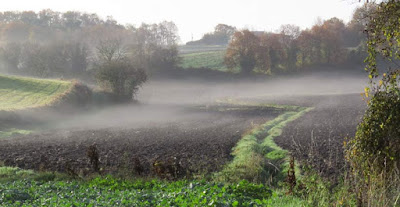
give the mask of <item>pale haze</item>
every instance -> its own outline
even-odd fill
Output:
[[[200,39],[202,35],[213,30],[214,26],[220,23],[236,26],[238,28],[246,28],[254,30],[267,31],[276,31],[283,24],[294,24],[299,26],[303,29],[311,27],[316,22],[317,18],[326,19],[337,17],[347,22],[351,19],[353,11],[361,4],[356,0],[304,0],[300,1],[296,0],[248,0],[244,1],[238,0],[205,0],[199,1],[177,0],[145,0],[141,1],[113,0],[72,0],[66,1],[44,0],[34,0],[36,1],[20,0],[7,1],[2,0],[0,11],[21,11],[28,10],[39,11],[43,9],[50,9],[61,12],[70,11],[78,11],[91,13],[95,13],[104,18],[111,16],[122,24],[132,24],[139,26],[142,22],[149,23],[157,23],[164,20],[175,22],[179,29],[182,44],[193,39]]]

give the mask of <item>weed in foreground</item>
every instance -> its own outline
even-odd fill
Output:
[[[86,154],[89,159],[91,165],[94,171],[98,173],[100,170],[99,163],[100,165],[99,157],[99,153],[96,144],[92,144],[94,145],[89,146],[87,150]]]

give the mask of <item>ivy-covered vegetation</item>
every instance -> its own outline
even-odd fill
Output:
[[[360,205],[379,206],[399,205],[400,185],[399,174],[400,164],[400,98],[399,81],[400,69],[399,65],[400,59],[400,2],[395,0],[391,0],[380,3],[374,11],[369,14],[369,22],[366,30],[368,34],[367,44],[369,57],[366,59],[367,65],[366,69],[369,73],[370,85],[365,88],[365,98],[368,103],[368,108],[364,116],[363,120],[358,127],[355,137],[350,140],[347,147],[347,157],[350,164],[357,194]]]

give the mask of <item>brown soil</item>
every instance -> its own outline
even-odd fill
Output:
[[[293,122],[290,123],[284,128],[281,136],[275,138],[275,142],[284,149],[288,149],[294,156],[298,160],[305,164],[310,166],[319,173],[325,177],[332,178],[336,178],[345,168],[343,144],[346,138],[349,138],[355,135],[356,129],[364,113],[366,105],[359,94],[347,94],[345,95],[325,95],[303,96],[294,96],[282,98],[274,101],[270,100],[274,103],[314,107],[314,109]]]
[[[143,127],[108,128],[84,130],[57,130],[0,140],[0,160],[9,166],[16,166],[26,169],[45,170],[83,174],[91,173],[93,171],[86,152],[90,146],[95,145],[98,151],[101,171],[109,173],[123,172],[127,173],[152,175],[158,172],[155,166],[161,164],[167,167],[174,162],[179,162],[185,173],[206,173],[220,170],[226,162],[231,159],[230,152],[246,130],[251,129],[253,124],[260,124],[272,119],[282,112],[269,108],[250,107],[242,108],[225,106],[217,108],[211,107],[207,109],[191,108],[181,109],[203,114],[199,119],[189,120],[182,123],[175,123],[149,124]]]

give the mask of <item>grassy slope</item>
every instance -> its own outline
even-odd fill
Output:
[[[226,51],[211,51],[207,52],[201,52],[186,54],[182,55],[182,62],[179,66],[186,69],[189,68],[208,68],[214,70],[218,70],[226,72],[229,69],[223,64],[223,60],[225,52]]]
[[[55,102],[58,98],[64,94],[73,87],[73,83],[67,81],[53,80],[38,79],[21,77],[7,76],[0,76],[0,111],[11,111],[24,109],[35,108],[50,105]]]
[[[67,81],[55,80],[41,79],[13,76],[8,76],[0,75],[0,118],[5,117],[5,121],[9,115],[16,111],[27,109],[37,108],[51,105],[55,103],[66,94],[73,89],[74,83]],[[0,125],[0,138],[4,137],[8,137],[14,134],[29,134],[32,129],[21,129],[7,126],[7,122]]]

